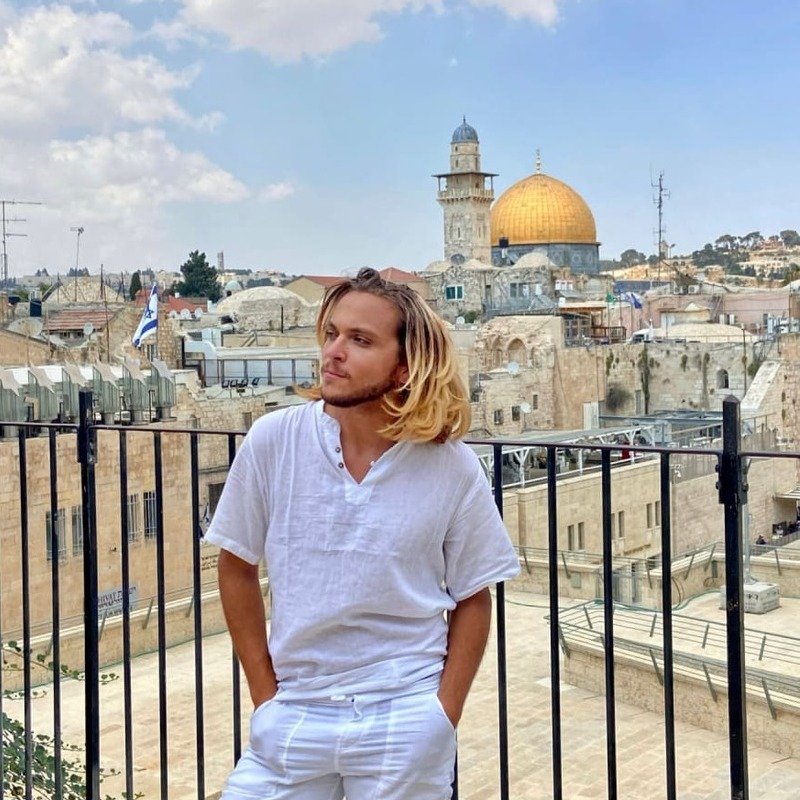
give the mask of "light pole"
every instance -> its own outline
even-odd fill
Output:
[[[76,254],[74,278],[74,301],[77,302],[78,298],[78,294],[77,290],[78,282],[79,257],[80,249],[80,238],[84,231],[84,227],[81,226],[77,227],[71,227],[69,230],[76,233]]]

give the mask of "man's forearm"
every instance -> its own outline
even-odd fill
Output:
[[[458,724],[468,692],[481,661],[488,637],[491,624],[491,596],[488,588],[459,602],[451,613],[448,634],[448,648],[439,689],[439,698],[446,713],[454,725]]]
[[[253,703],[256,707],[274,695],[277,690],[277,681],[268,650],[264,606],[258,574],[258,567],[247,563],[225,550],[221,550],[218,564],[220,595],[226,620],[236,654],[244,670]]]

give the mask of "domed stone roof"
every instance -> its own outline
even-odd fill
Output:
[[[519,181],[504,192],[493,205],[491,212],[491,243],[496,247],[501,237],[507,238],[510,245],[548,244],[597,244],[596,224],[591,211],[581,196],[565,183],[545,174],[538,172]]]
[[[458,126],[453,133],[451,144],[463,143],[464,142],[478,142],[478,135],[475,129],[467,123],[465,117],[464,117],[461,125]]]

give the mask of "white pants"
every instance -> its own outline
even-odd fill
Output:
[[[350,800],[450,800],[456,750],[456,733],[434,691],[386,700],[363,702],[358,697],[327,703],[271,700],[256,709],[252,718],[249,744],[228,780],[220,800],[341,800],[345,796]]]

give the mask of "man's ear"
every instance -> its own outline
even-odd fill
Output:
[[[409,370],[407,365],[401,363],[397,367],[395,373],[395,379],[398,386],[405,384],[408,379],[409,375]]]

